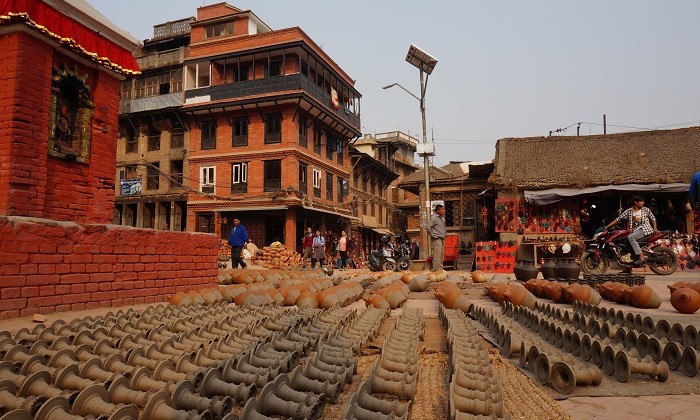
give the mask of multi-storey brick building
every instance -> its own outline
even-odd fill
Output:
[[[188,229],[216,233],[222,237],[226,236],[234,218],[240,218],[255,243],[264,245],[278,240],[290,248],[299,249],[302,230],[307,226],[327,232],[331,236],[346,228],[351,217],[347,200],[350,167],[347,150],[349,140],[360,135],[359,94],[351,77],[298,27],[273,31],[252,12],[238,9],[225,3],[198,8],[196,21],[192,23],[190,48],[184,71],[185,104],[182,108],[191,123],[188,178],[192,188],[188,198]]]
[[[402,234],[407,230],[408,214],[401,209],[407,203],[417,202],[417,196],[405,190],[398,189],[398,183],[405,177],[415,172],[419,168],[413,161],[418,140],[400,131],[386,133],[368,134],[352,143],[351,156],[353,166],[351,187],[353,215],[358,217],[357,223],[353,223],[353,236],[366,256],[369,251],[377,246],[379,237],[386,233]]]
[[[135,55],[143,74],[128,79],[122,82],[117,150],[116,194],[114,218],[115,224],[179,231],[186,230],[186,215],[188,191],[184,176],[187,172],[187,152],[189,141],[188,124],[180,109],[184,102],[183,85],[183,66],[190,40],[190,24],[195,18],[187,18],[154,26],[153,38],[145,41],[141,50]]]

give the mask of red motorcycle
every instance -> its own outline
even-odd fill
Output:
[[[614,261],[624,269],[648,266],[650,270],[659,275],[670,275],[677,270],[679,263],[678,257],[672,249],[659,243],[662,239],[668,239],[672,233],[671,231],[658,231],[651,235],[642,238],[637,241],[647,259],[641,264],[634,264],[635,255],[627,238],[630,233],[627,229],[619,230],[602,228],[594,234],[592,241],[580,258],[580,265],[583,272],[590,274],[603,274],[610,268],[610,260]]]

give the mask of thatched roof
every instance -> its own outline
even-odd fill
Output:
[[[489,180],[498,186],[521,189],[568,188],[579,188],[602,185],[637,183],[645,184],[660,183],[689,182],[693,174],[700,169],[700,155],[697,151],[700,140],[700,126],[681,129],[637,132],[606,135],[584,136],[513,138],[500,139],[497,143],[494,171]]]

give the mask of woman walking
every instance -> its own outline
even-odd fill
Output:
[[[325,259],[325,238],[321,235],[321,231],[317,230],[313,239],[312,253],[311,260],[311,268],[316,268],[316,261],[319,261],[321,267]]]
[[[340,255],[340,261],[341,263],[339,267],[341,269],[346,269],[347,267],[348,254],[349,242],[346,231],[341,231],[341,236],[338,241],[338,251]]]

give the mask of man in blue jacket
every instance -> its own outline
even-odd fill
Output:
[[[692,207],[700,210],[700,172],[697,172],[693,177],[690,184],[689,193],[690,202]]]
[[[237,268],[239,266],[245,270],[246,266],[241,256],[242,248],[245,246],[249,239],[246,229],[240,224],[240,220],[237,218],[233,220],[233,227],[229,235],[228,241],[232,249],[231,252],[232,268]]]

